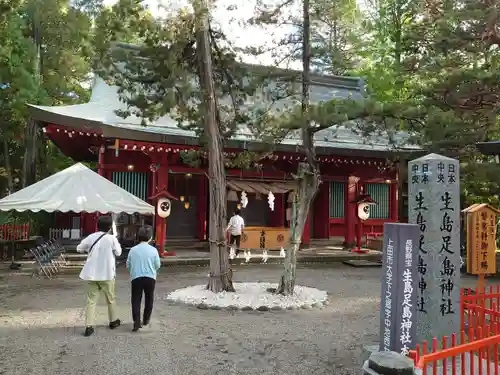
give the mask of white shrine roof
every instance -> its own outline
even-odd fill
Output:
[[[115,111],[120,109],[124,110],[128,108],[124,102],[120,101],[117,87],[108,85],[103,79],[96,77],[93,85],[91,98],[88,103],[62,106],[43,106],[31,105],[32,115],[36,120],[50,124],[72,127],[88,131],[100,129],[105,137],[176,144],[197,144],[198,138],[194,131],[178,128],[177,122],[167,115],[145,126],[141,125],[141,119],[133,115],[125,119],[117,115]],[[420,151],[418,146],[405,144],[409,134],[401,133],[394,135],[395,145],[390,143],[387,136],[377,135],[365,137],[357,133],[347,126],[335,126],[315,133],[315,144],[318,154],[331,153],[328,149],[360,150],[370,153],[375,153],[397,151]],[[334,98],[345,98],[349,97],[363,99],[363,81],[357,78],[315,76],[319,77],[311,86],[311,102],[325,101]],[[230,140],[245,144],[255,142],[248,128],[241,127]],[[280,145],[287,149],[296,148],[301,144],[300,131],[291,132]]]

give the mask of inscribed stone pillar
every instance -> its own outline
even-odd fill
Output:
[[[447,336],[459,332],[460,314],[460,294],[459,290],[460,266],[460,215],[459,164],[457,160],[436,154],[430,154],[421,158],[411,161],[408,166],[409,202],[409,222],[420,226],[418,269],[419,277],[417,295],[417,331],[418,343],[436,336],[440,340],[442,336]]]
[[[416,310],[417,292],[416,283],[418,279],[417,269],[418,255],[418,246],[420,234],[419,226],[414,224],[392,223],[384,223],[384,241],[383,264],[381,295],[380,343],[379,351],[393,351],[407,355],[410,349],[415,348],[416,340],[416,326],[417,318]]]

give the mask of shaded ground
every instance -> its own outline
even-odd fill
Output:
[[[98,307],[98,322],[102,325],[92,338],[83,338],[83,284],[75,275],[53,280],[39,280],[21,276],[0,279],[0,374],[48,374],[52,375],[97,374],[135,375],[178,374],[186,375],[209,374],[359,374],[361,344],[375,341],[378,335],[378,310],[380,287],[380,269],[359,269],[328,265],[302,268],[298,272],[298,283],[327,290],[330,296],[330,305],[322,310],[271,313],[213,311],[168,304],[165,296],[176,288],[205,283],[207,268],[171,268],[162,270],[158,281],[152,327],[138,334],[131,333],[129,302],[130,295],[128,277],[121,269],[117,283],[117,293],[120,315],[125,324],[116,331],[106,329],[106,310],[104,304]],[[246,266],[235,269],[235,281],[276,281],[280,271],[278,266]]]

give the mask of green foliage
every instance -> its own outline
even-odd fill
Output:
[[[90,64],[92,32],[91,14],[83,11],[89,7],[95,10],[99,9],[100,0],[80,0],[76,6],[69,0],[28,0],[24,1],[9,1],[0,14],[0,118],[2,139],[7,139],[6,146],[0,148],[0,190],[2,194],[5,187],[10,185],[18,188],[13,180],[22,180],[22,175],[25,140],[29,115],[26,103],[52,105],[70,104],[86,101],[89,96]],[[42,142],[39,147],[41,152],[38,169],[41,178],[72,162],[51,144]]]
[[[460,171],[462,176],[461,182],[461,186],[463,205],[465,207],[475,203],[488,203],[497,208],[500,208],[500,166],[493,161],[475,154],[475,158],[471,158],[469,162],[462,162]]]
[[[337,75],[344,75],[353,70],[359,60],[357,47],[360,45],[362,35],[360,25],[363,16],[356,0],[311,0],[311,49],[312,57],[311,61],[313,69],[323,73]]]
[[[426,150],[459,157],[461,162],[461,186],[464,205],[480,202],[487,202],[498,207],[498,184],[499,166],[476,153],[475,142],[498,138],[499,132],[497,116],[499,85],[497,70],[499,55],[497,45],[499,40],[495,31],[497,12],[493,3],[465,1],[427,2],[422,3],[397,0],[384,0],[376,3],[366,25],[369,43],[362,48],[363,63],[357,71],[366,78],[370,99],[382,102],[387,110],[383,125],[407,130],[413,134],[412,141],[421,145]]]
[[[343,75],[352,70],[359,60],[359,47],[362,35],[361,22],[363,15],[356,1],[352,0],[310,0],[310,19],[311,69],[320,73],[334,75]],[[259,0],[255,10],[255,15],[248,20],[248,24],[252,26],[258,25],[266,28],[270,26],[276,29],[284,28],[291,30],[271,46],[268,44],[251,46],[245,49],[245,53],[258,56],[269,52],[275,57],[276,63],[282,65],[286,62],[302,61],[303,27],[302,16],[298,10],[298,2],[287,0],[280,1],[266,0]]]
[[[263,167],[259,162],[266,157],[270,155],[270,152],[259,152],[244,151],[236,153],[224,153],[224,166],[227,168],[236,168],[246,170],[254,169],[259,170]],[[185,150],[180,153],[182,162],[187,165],[194,168],[206,167],[207,161],[207,152],[203,150]]]
[[[445,154],[466,155],[473,149],[474,143],[484,140],[497,129],[496,112],[497,96],[499,92],[500,84],[497,78],[497,68],[498,52],[489,48],[488,44],[482,41],[484,26],[489,13],[487,8],[482,3],[449,1],[442,4],[428,3],[418,11],[419,18],[411,17],[400,24],[405,27],[402,42],[401,63],[407,74],[412,76],[411,84],[408,88],[405,104],[410,108],[418,108],[418,116],[414,117],[417,121],[405,124],[407,129],[418,134],[422,144],[428,144],[431,149]]]
[[[97,49],[100,54],[94,65],[97,72],[109,82],[118,86],[122,100],[128,104],[128,110],[116,112],[124,118],[133,115],[142,118],[144,126],[163,116],[167,115],[174,119],[180,128],[195,131],[204,147],[207,143],[204,124],[204,105],[200,82],[199,56],[196,41],[199,16],[184,9],[165,19],[155,19],[136,1],[120,0],[109,13],[104,12],[97,21],[98,27]],[[254,140],[260,140],[271,148],[278,138],[283,137],[286,133],[270,124],[270,119],[274,119],[273,112],[279,112],[279,108],[273,104],[291,95],[290,84],[293,78],[283,79],[278,83],[272,73],[238,63],[235,50],[223,32],[212,22],[209,32],[214,78],[216,84],[217,120],[223,139],[244,135]],[[185,162],[197,165],[201,162],[188,153],[183,153]],[[140,45],[117,43],[124,40],[136,42]]]

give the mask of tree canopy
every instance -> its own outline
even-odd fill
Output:
[[[353,0],[310,0],[311,51],[311,70],[327,74],[361,76],[366,83],[367,97],[364,101],[336,100],[311,105],[309,115],[315,131],[352,119],[363,134],[380,132],[392,134],[399,129],[413,134],[410,140],[428,150],[461,157],[464,167],[488,164],[474,149],[475,142],[498,138],[497,109],[499,85],[497,77],[498,54],[497,13],[494,2],[442,1],[411,2],[400,0],[369,1],[362,7]],[[162,19],[158,18],[138,0],[120,0],[112,6],[104,6],[102,0],[51,0],[42,4],[35,0],[0,1],[0,98],[3,137],[8,141],[2,147],[0,177],[2,190],[11,189],[14,179],[20,179],[23,166],[24,137],[28,130],[28,115],[25,103],[56,105],[82,102],[88,98],[92,70],[119,85],[123,97],[131,106],[131,112],[122,112],[123,117],[132,114],[145,118],[146,122],[168,113],[176,118],[182,127],[194,130],[204,139],[200,113],[201,97],[197,85],[195,25],[192,9],[185,8]],[[257,54],[264,49],[257,45],[243,49],[231,42],[225,30],[210,18],[210,41],[214,62],[214,78],[217,83],[218,117],[224,139],[235,136],[240,125],[268,143],[281,138],[290,129],[298,129],[303,120],[300,105],[280,111],[256,106],[251,99],[257,95],[271,96],[271,102],[293,95],[288,81],[280,87],[269,86],[273,76],[240,63],[241,54]],[[245,15],[246,21],[254,25],[286,26],[291,33],[278,41],[281,47],[275,58],[300,60],[303,28],[301,9],[294,1],[260,1],[254,16]],[[50,143],[39,144],[40,157],[51,162],[38,161],[40,177],[69,164]]]

